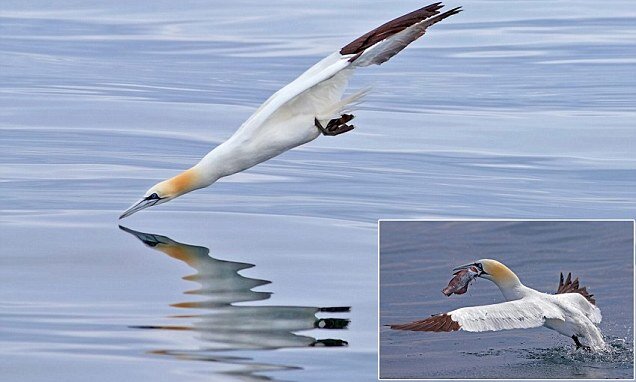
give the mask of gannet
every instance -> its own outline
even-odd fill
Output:
[[[502,263],[491,259],[483,259],[473,263],[460,266],[452,270],[476,269],[477,276],[494,282],[499,288],[507,302],[481,306],[466,307],[432,316],[426,319],[404,324],[389,325],[391,329],[418,331],[446,332],[462,330],[473,332],[496,331],[510,329],[519,329],[539,327],[543,326],[573,339],[577,349],[581,347],[591,350],[598,351],[606,348],[602,335],[597,326],[601,321],[602,316],[599,308],[595,306],[596,301],[586,288],[580,288],[578,278],[572,281],[569,273],[565,282],[562,272],[556,295],[543,293],[523,285],[517,275]]]
[[[221,178],[243,171],[293,148],[309,142],[321,135],[334,136],[352,130],[355,126],[347,124],[355,117],[350,112],[368,90],[361,90],[345,98],[343,96],[348,80],[356,68],[375,64],[379,65],[387,61],[425,33],[428,27],[461,11],[460,6],[440,14],[442,3],[435,3],[392,20],[356,39],[339,50],[320,61],[270,97],[241,126],[230,138],[216,147],[191,168],[150,188],[143,197],[124,212],[120,219],[146,208],[164,203],[191,191],[209,186]]]

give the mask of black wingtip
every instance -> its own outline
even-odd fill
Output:
[[[463,8],[460,6],[451,9],[435,17],[439,19],[439,21],[440,21],[446,18],[459,13],[463,11]]]
[[[445,6],[441,2],[437,2],[403,15],[385,23],[369,32],[359,37],[340,49],[340,54],[345,55],[351,54],[356,56],[349,59],[351,63],[368,48],[383,40],[388,38],[415,24],[429,20],[429,26],[461,11],[461,7],[456,7],[446,12],[440,14],[440,9]],[[419,38],[425,31],[415,38]],[[407,45],[414,40],[406,42]]]
[[[426,11],[431,12],[436,12],[440,9],[444,7],[444,3],[443,5],[441,1],[439,2],[433,3],[429,5],[420,8],[416,10],[409,13],[410,14],[412,14],[416,12]]]
[[[557,289],[556,294],[570,293],[578,293],[587,299],[590,303],[595,305],[596,301],[593,297],[594,295],[588,292],[586,287],[581,287],[579,279],[577,276],[573,281],[571,272],[568,272],[567,276],[564,281],[564,276],[561,271],[559,285]]]

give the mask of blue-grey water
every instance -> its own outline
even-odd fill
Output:
[[[5,0],[0,6],[0,175],[2,181],[0,247],[0,380],[164,380],[191,379],[374,380],[377,366],[377,278],[376,219],[381,218],[463,217],[636,217],[636,110],[636,10],[631,0],[592,3],[573,1],[449,2],[447,6],[464,5],[465,11],[432,28],[421,40],[384,65],[359,71],[351,86],[375,88],[357,114],[355,131],[336,137],[325,137],[221,182],[125,220],[126,228],[209,250],[212,259],[255,265],[237,272],[241,277],[272,282],[253,288],[271,297],[232,304],[254,306],[351,307],[351,312],[336,316],[350,321],[346,330],[307,329],[288,333],[316,339],[332,338],[348,342],[348,347],[219,348],[195,330],[198,316],[209,314],[186,303],[212,297],[183,294],[201,287],[184,277],[198,272],[185,262],[166,255],[117,227],[117,216],[153,184],[188,167],[234,131],[262,101],[319,59],[384,21],[425,4],[414,1],[214,1],[54,2]],[[191,328],[187,330],[158,330],[159,326]]]
[[[476,333],[462,332],[438,333],[398,331],[382,326],[380,330],[380,376],[384,378],[588,378],[597,379],[634,377],[633,323],[634,319],[634,221],[525,221],[468,221],[460,222],[382,221],[380,225],[380,325],[410,322],[466,306],[486,305],[505,301],[497,287],[486,279],[478,279],[470,285],[466,294],[447,297],[440,292],[452,277],[452,268],[486,258],[497,259],[511,268],[525,285],[547,293],[555,293],[561,273],[577,278],[594,296],[603,316],[600,328],[609,346],[609,352],[593,354],[576,349],[572,340],[545,328]]]

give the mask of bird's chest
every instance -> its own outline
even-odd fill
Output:
[[[320,134],[320,130],[314,125],[313,114],[299,114],[297,115],[291,115],[287,118],[277,118],[269,121],[254,139],[254,144],[265,150],[269,150],[283,152],[311,141],[317,138]]]
[[[577,325],[573,321],[568,319],[564,320],[554,319],[546,319],[544,326],[550,329],[554,330],[563,335],[570,337],[576,334],[577,330],[576,329]]]
[[[257,130],[248,135],[235,139],[235,154],[232,161],[240,168],[247,168],[281,154],[284,152],[313,140],[320,135],[320,131],[314,126],[312,117],[307,115],[298,115],[287,118],[276,118],[268,121]]]

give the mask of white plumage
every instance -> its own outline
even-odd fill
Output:
[[[460,324],[462,330],[473,332],[494,331],[507,329],[526,328],[532,328],[542,326],[547,318],[564,320],[565,316],[560,309],[539,299],[523,299],[519,300],[490,305],[461,308],[448,313],[452,319]]]
[[[422,331],[451,331],[462,330],[470,332],[479,332],[546,327],[573,339],[578,347],[583,347],[598,351],[607,348],[602,335],[597,326],[601,321],[602,317],[600,310],[594,303],[595,301],[585,288],[579,288],[578,279],[571,281],[570,274],[564,283],[562,276],[557,294],[553,295],[537,291],[522,284],[517,276],[506,266],[495,260],[484,259],[468,266],[479,269],[479,277],[491,280],[498,286],[507,302],[495,304],[460,308],[444,314],[436,315],[426,319],[405,324],[390,325],[392,329]]]
[[[150,188],[143,197],[121,215],[120,219],[148,207],[164,203],[191,191],[209,186],[221,178],[247,169],[293,148],[314,140],[322,134],[337,135],[350,130],[354,127],[346,124],[354,117],[345,113],[358,103],[367,91],[363,90],[343,99],[349,78],[357,67],[384,63],[422,35],[428,27],[461,11],[458,7],[440,14],[441,3],[435,3],[390,21],[360,37],[336,52],[328,56],[310,68],[293,81],[275,93],[254,112],[229,139],[211,151],[193,167],[170,179],[161,182]]]
[[[314,125],[314,117],[320,117],[323,123],[340,113],[349,106],[340,102],[352,71],[344,69],[352,63],[347,62],[350,56],[342,56],[336,52],[315,65],[295,80],[275,93],[226,141],[207,154],[197,165],[206,177],[206,183],[210,184],[222,177],[237,173],[276,156],[288,150],[316,139],[322,133]],[[350,101],[355,102],[357,97]]]

